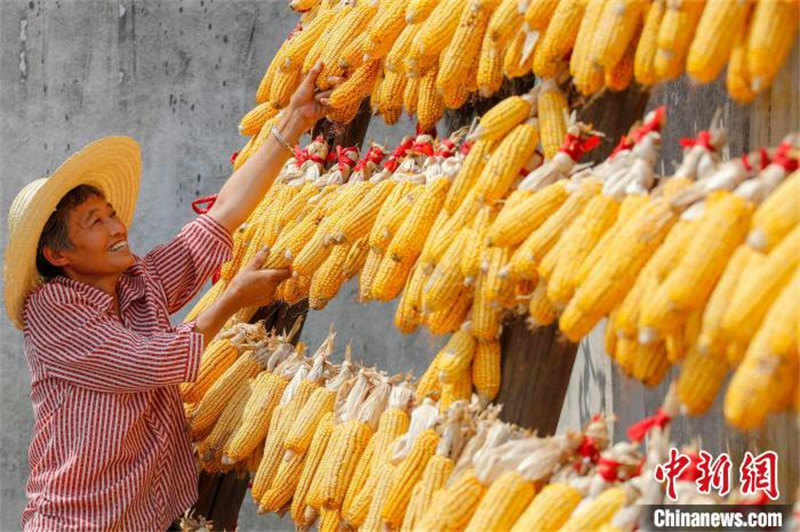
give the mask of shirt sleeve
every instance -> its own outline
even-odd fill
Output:
[[[126,328],[112,315],[89,306],[71,302],[59,302],[50,304],[29,304],[27,311],[27,333],[34,348],[35,355],[47,374],[96,391],[117,393],[136,392],[194,381],[197,375],[204,346],[204,335],[193,331],[193,321],[166,332],[158,332],[145,336]],[[58,322],[54,321],[53,316],[58,316]]]
[[[233,242],[231,236],[225,228],[210,216],[201,215],[186,225],[177,236],[167,243],[152,250],[144,259],[146,266],[163,288],[170,314],[178,311],[191,300],[219,266],[230,258]]]

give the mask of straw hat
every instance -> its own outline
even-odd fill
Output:
[[[103,191],[107,200],[113,205],[121,221],[128,227],[132,221],[138,194],[141,162],[139,145],[131,137],[105,137],[88,145],[65,161],[49,178],[37,179],[23,188],[12,202],[8,217],[9,236],[4,261],[5,306],[12,323],[18,328],[22,329],[24,305],[28,295],[40,286],[43,280],[36,267],[36,256],[38,243],[45,224],[61,200],[71,189],[84,184],[93,186]]]

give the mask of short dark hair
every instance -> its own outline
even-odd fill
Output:
[[[43,249],[45,245],[54,250],[60,251],[73,249],[73,243],[69,240],[68,229],[68,216],[71,211],[92,197],[105,198],[104,192],[93,186],[84,184],[71,189],[59,202],[56,208],[50,216],[44,227],[37,246],[36,265],[39,272],[44,278],[49,279],[62,274],[61,268],[54,265],[44,256]]]

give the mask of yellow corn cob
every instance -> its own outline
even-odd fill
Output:
[[[335,89],[330,96],[330,106],[335,109],[341,109],[359,105],[362,100],[370,94],[380,72],[380,61],[373,61],[359,67],[350,77]]]
[[[314,389],[319,386],[315,381],[303,380],[294,395],[287,403],[277,405],[273,411],[272,419],[266,436],[264,453],[262,459],[252,483],[252,494],[255,501],[260,501],[266,492],[273,484],[276,474],[284,456],[283,441],[296,416]]]
[[[286,204],[278,207],[279,211],[277,219],[277,223],[280,227],[284,227],[291,221],[299,217],[303,213],[307,212],[310,206],[309,200],[319,193],[319,188],[313,183],[305,183],[295,192]]]
[[[753,206],[742,197],[725,192],[711,194],[702,219],[695,224],[696,229],[676,266],[642,307],[639,323],[640,329],[649,329],[663,334],[680,326],[691,311],[704,305],[736,247],[745,239]]]
[[[436,80],[438,73],[437,68],[432,68],[422,77],[419,86],[417,109],[418,120],[420,129],[427,130],[433,128],[442,117],[444,112],[444,103],[441,96],[436,88]]]
[[[208,346],[203,353],[198,374],[196,381],[180,384],[181,397],[184,402],[191,403],[198,403],[209,389],[236,360],[239,354],[238,349],[232,345],[228,339],[215,339]]]
[[[550,325],[557,318],[558,312],[546,295],[547,291],[545,280],[540,280],[530,299],[528,307],[529,315],[527,322],[529,327],[534,328]]]
[[[373,455],[370,466],[370,471],[377,472],[378,467],[382,459],[391,449],[392,444],[397,437],[406,433],[410,423],[410,419],[407,411],[400,408],[389,408],[381,414],[375,434],[375,445]]]
[[[404,91],[407,78],[403,74],[394,72],[386,72],[380,90],[380,95],[377,104],[377,109],[388,125],[391,125],[396,122],[402,112]]]
[[[476,83],[481,96],[487,98],[498,91],[503,81],[503,49],[498,50],[491,41],[487,33],[483,39],[478,59],[478,66]]]
[[[341,430],[341,435],[335,440],[337,445],[331,449],[331,467],[327,472],[326,476],[321,479],[320,491],[322,507],[340,509],[347,489],[347,485],[351,478],[360,457],[366,448],[373,431],[368,425],[358,420],[350,420],[338,426],[337,430]]]
[[[700,83],[707,83],[715,79],[729,59],[738,33],[733,28],[742,28],[752,7],[752,0],[735,0],[723,2],[708,2],[703,12],[698,24],[695,37],[690,46],[686,62],[686,71],[695,80]]]
[[[198,404],[189,421],[190,436],[194,439],[201,434],[205,433],[212,427],[224,408],[231,400],[237,389],[246,385],[247,381],[261,371],[262,367],[260,362],[252,351],[248,351],[237,358],[233,363],[210,387]]]
[[[493,301],[486,298],[483,287],[485,276],[480,275],[476,284],[474,292],[475,296],[472,308],[471,317],[471,327],[470,332],[478,341],[489,341],[497,339],[500,334],[500,329],[502,318],[502,308]]]
[[[268,101],[271,88],[275,74],[279,71],[279,65],[281,58],[285,57],[287,51],[291,45],[291,39],[284,40],[264,74],[259,84],[256,94],[256,103],[261,104]]]
[[[581,263],[576,273],[575,282],[576,287],[583,283],[601,258],[605,255],[608,248],[612,241],[620,231],[630,220],[630,219],[638,214],[640,209],[648,204],[650,200],[649,196],[641,195],[629,195],[622,201],[617,210],[617,215],[611,226],[600,235],[600,238],[592,248],[587,256],[585,261]]]
[[[383,254],[377,252],[372,248],[368,253],[366,261],[359,276],[359,298],[363,303],[372,299],[372,287],[376,275],[382,262]]]
[[[437,355],[437,366],[439,370],[439,378],[442,383],[447,383],[454,382],[457,377],[471,364],[476,348],[476,343],[473,337],[466,331],[460,330],[453,334],[443,349],[441,357]]]
[[[800,7],[797,3],[790,0],[771,1],[767,0],[760,0],[756,3],[750,25],[749,38],[747,46],[747,68],[752,79],[752,89],[756,92],[761,92],[769,86],[797,40],[798,20],[800,20]]]
[[[637,338],[642,307],[651,303],[649,299],[666,277],[679,263],[686,249],[691,244],[698,223],[681,219],[668,234],[663,243],[653,255],[642,270],[631,288],[615,310],[614,320],[609,323],[615,331],[616,335],[631,338]]]
[[[307,298],[309,294],[311,282],[311,278],[306,276],[297,276],[284,281],[284,290],[282,294],[282,299],[290,305],[294,305],[301,300]]]
[[[373,462],[374,453],[377,437],[373,436],[369,441],[366,448],[360,458],[349,483],[342,503],[341,514],[343,516],[347,515],[354,500],[365,486],[371,473],[371,466]]]
[[[391,485],[387,492],[386,498],[381,509],[381,518],[393,528],[400,526],[411,496],[411,492],[414,486],[420,479],[430,459],[435,453],[439,438],[435,431],[431,429],[426,429],[416,439],[407,457],[396,466]]]
[[[412,44],[421,26],[418,24],[406,26],[392,46],[384,61],[384,69],[388,72],[405,72],[404,59],[407,57]]]
[[[494,145],[492,141],[482,139],[475,142],[471,147],[469,152],[466,157],[447,194],[444,207],[448,213],[454,213],[459,207],[480,176],[488,161]]]
[[[405,12],[406,4],[401,0],[392,0],[382,7],[371,23],[366,32],[367,38],[363,47],[363,52],[366,60],[374,60],[383,58],[390,50],[392,46],[406,26],[405,19]]]
[[[477,72],[477,62],[474,68],[470,67],[468,72],[464,76],[459,84],[454,84],[448,89],[441,93],[442,97],[442,103],[446,109],[459,109],[466,103],[469,98],[470,94],[469,86],[475,85],[475,76],[472,75],[472,72]]]
[[[367,32],[362,32],[348,42],[342,50],[340,55],[336,60],[343,73],[351,72],[361,67],[364,63],[364,54],[363,50],[368,38]]]
[[[571,515],[569,519],[564,523],[560,529],[565,531],[576,530],[595,530],[608,522],[621,507],[625,504],[626,496],[624,487],[613,487],[605,490],[587,504]]]
[[[410,71],[421,74],[425,65],[437,59],[442,51],[449,43],[458,27],[462,11],[467,8],[468,3],[463,0],[442,0],[420,26],[419,30],[413,41],[406,63]]]
[[[566,136],[566,124],[568,108],[566,96],[553,81],[546,81],[542,85],[538,100],[538,111],[542,148],[546,159],[550,159],[556,154],[563,143]]]
[[[491,108],[481,119],[473,134],[475,138],[487,141],[497,141],[501,140],[516,127],[523,123],[531,114],[533,97],[528,96],[510,96]],[[492,145],[485,145],[490,152]],[[472,149],[477,148],[477,144]]]
[[[338,532],[340,523],[340,515],[338,510],[323,507],[321,510],[321,516],[318,528],[318,532]]]
[[[510,208],[503,208],[488,231],[487,236],[492,245],[503,246],[513,246],[523,242],[554,213],[555,213],[568,198],[567,181],[559,180]]]
[[[394,188],[396,182],[391,180],[384,180],[371,188],[352,210],[343,213],[341,219],[335,224],[330,236],[336,243],[353,242],[364,236],[368,235],[377,218],[379,212],[383,204]]]
[[[531,70],[530,62],[525,60],[524,51],[526,36],[525,32],[518,29],[517,32],[511,41],[506,47],[503,56],[503,73],[507,78],[511,79],[523,76]]]
[[[654,0],[648,8],[643,27],[636,51],[634,61],[634,73],[637,81],[641,84],[647,86],[655,84],[659,78],[655,69],[655,58],[658,47],[658,37],[661,24],[665,12],[667,8],[667,0]]]
[[[431,362],[426,370],[418,382],[415,391],[415,396],[419,398],[425,398],[431,396],[435,398],[441,393],[441,384],[438,377],[439,373],[438,363],[443,355],[441,350]]]
[[[277,124],[277,115],[266,121],[256,135],[252,136],[245,146],[236,158],[233,165],[234,170],[240,168],[250,156],[257,152],[267,139],[271,131],[272,126]]]
[[[525,279],[521,280],[531,283],[540,279],[547,282],[552,277],[560,256],[562,250],[567,244],[563,237],[563,230],[558,240],[546,253],[536,267],[536,272],[535,279]],[[558,309],[563,308],[556,306]]]
[[[728,371],[728,366],[724,357],[703,354],[697,349],[691,349],[688,355],[681,366],[680,374],[677,384],[677,395],[690,414],[697,415],[704,413],[709,409],[723,384]]]
[[[454,214],[450,217],[444,208],[439,212],[427,239],[424,244],[420,256],[420,263],[427,273],[432,273],[434,267],[452,241],[452,235],[456,234],[469,224],[479,208],[479,204],[471,192]]]
[[[286,379],[274,374],[263,371],[252,381],[252,393],[244,408],[241,418],[242,422],[232,435],[231,439],[225,445],[224,454],[230,462],[235,463],[244,459],[256,449],[263,441],[268,431],[272,415],[288,382]]]
[[[273,481],[270,488],[264,493],[259,502],[259,513],[274,512],[278,512],[287,505],[292,498],[302,474],[305,458],[303,454],[296,454],[291,456],[288,460],[281,461]]]
[[[486,248],[486,235],[494,217],[495,209],[490,206],[484,206],[478,213],[473,221],[472,226],[468,230],[468,239],[459,264],[461,274],[464,279],[464,284],[471,286],[475,281],[480,272],[483,255]]]
[[[577,270],[603,235],[614,222],[616,218],[620,203],[611,197],[600,194],[592,199],[577,219],[564,233],[561,240],[565,241],[565,245],[558,259],[556,267],[548,282],[548,298],[558,306],[565,306],[574,292]]]
[[[770,251],[787,234],[800,223],[800,171],[795,171],[779,185],[772,192],[753,214],[751,230],[746,242],[754,249],[765,253]]]
[[[288,72],[279,71],[275,73],[270,90],[269,101],[272,106],[277,109],[281,109],[287,106],[292,95],[302,79],[302,75],[300,71],[295,69]]]
[[[750,103],[754,100],[756,95],[751,89],[751,76],[748,70],[747,55],[747,45],[748,43],[746,26],[744,25],[736,32],[737,36],[731,52],[726,75],[726,87],[731,98],[741,104],[746,104]],[[745,20],[742,24],[746,24]]]
[[[318,41],[330,26],[338,13],[334,10],[325,10],[314,17],[314,19],[307,24],[303,24],[301,31],[289,41],[289,46],[282,58],[279,67],[281,71],[289,71],[302,69],[306,58],[314,44]]]
[[[396,261],[413,261],[420,252],[436,219],[437,214],[442,208],[450,182],[444,178],[439,178],[427,184],[422,195],[414,204],[410,212],[398,229],[387,250],[389,257]]]
[[[471,368],[467,368],[466,370],[460,373],[452,383],[442,384],[442,391],[438,406],[440,414],[444,414],[449,409],[451,405],[457,401],[466,400],[470,399],[472,389],[471,374]]]
[[[340,19],[336,21],[335,25],[326,40],[326,44],[319,58],[324,65],[317,79],[317,86],[324,90],[330,88],[329,76],[341,76],[345,72],[338,61],[348,43],[356,36],[360,35],[378,11],[378,4],[374,2],[360,2],[351,8],[342,6],[341,11],[349,11]]]
[[[741,275],[756,252],[750,247],[746,245],[740,245],[733,254],[713,291],[703,312],[701,332],[698,341],[697,349],[700,355],[706,355],[719,360],[724,359],[725,351],[729,339],[725,338],[721,327],[724,314],[733,295]]]
[[[404,91],[403,100],[403,105],[406,111],[410,115],[416,113],[419,96],[419,91],[421,82],[421,78],[415,77],[407,80]]]
[[[571,50],[575,41],[586,6],[582,0],[560,0],[543,36],[538,43],[534,52],[533,69],[536,75],[542,77],[554,77],[558,72],[559,64]]]
[[[333,412],[329,412],[322,417],[314,431],[314,435],[308,450],[299,481],[292,500],[290,513],[293,521],[299,525],[308,525],[305,515],[308,495],[317,470],[324,455],[333,429]]]
[[[800,369],[800,360],[798,356],[798,324],[800,317],[800,272],[796,267],[794,273],[772,305],[758,331],[749,346],[742,362],[735,372],[725,396],[724,410],[727,421],[741,429],[752,429],[762,425],[767,414],[781,410],[795,403]]]
[[[419,529],[421,519],[429,507],[435,492],[443,488],[453,469],[454,463],[452,459],[440,455],[436,455],[430,458],[420,479],[412,491],[412,497],[399,530],[411,532]]]
[[[405,22],[410,25],[419,23],[424,21],[431,13],[441,0],[408,0],[405,13]]]
[[[549,186],[543,190],[542,195],[546,192],[551,193],[551,198],[544,197],[539,198],[546,203],[553,202],[552,195],[558,201],[563,202],[538,228],[534,229],[518,249],[524,249],[524,253],[529,253],[534,259],[544,257],[553,247],[560,238],[564,230],[568,228],[570,224],[583,210],[592,198],[600,192],[600,183],[591,179],[582,183],[570,194],[563,200],[560,186],[551,191]],[[531,214],[537,215],[541,206],[541,202],[532,209]],[[549,205],[544,209],[548,210],[553,207]],[[538,197],[537,193],[532,197]]]
[[[448,528],[460,530],[465,528],[476,511],[488,488],[479,481],[473,468],[468,468],[446,489],[447,496],[443,498],[440,510],[443,514]]]
[[[499,392],[501,376],[501,347],[498,340],[492,340],[478,342],[475,349],[472,367],[472,381],[480,398],[486,401],[490,401],[494,400]]]
[[[497,532],[510,530],[512,526],[520,516],[534,497],[537,490],[533,482],[527,480],[514,470],[504,473],[492,483],[477,508],[475,513],[466,528],[466,532],[493,531]]]
[[[581,500],[581,493],[574,488],[563,482],[557,482],[546,485],[527,507],[510,529],[513,532],[528,532],[533,530],[542,531],[558,531],[568,519]]]
[[[658,34],[657,43],[657,49],[654,61],[655,72],[659,80],[668,80],[678,78],[683,72],[687,55],[707,0],[667,0],[666,8]]]
[[[257,470],[259,464],[263,455],[263,449],[264,445],[263,442],[247,457],[246,462],[246,471],[251,474],[255,474]]]
[[[742,274],[737,288],[724,315],[722,325],[725,332],[729,337],[742,343],[747,343],[754,335],[771,304],[789,280],[800,261],[800,226],[798,226],[783,239],[765,258],[752,268],[747,268]]]
[[[239,131],[242,135],[251,136],[258,133],[265,122],[269,119],[273,117],[278,113],[277,109],[273,108],[268,101],[258,105],[247,113],[241,120],[239,124]]]
[[[359,530],[377,532],[382,530],[383,525],[381,515],[381,510],[385,501],[387,500],[388,492],[391,487],[394,474],[396,467],[387,460],[379,466],[381,470],[380,475],[376,480],[374,487],[374,492],[370,502],[369,508],[362,525],[359,525]],[[354,526],[354,523],[348,519],[348,523]]]
[[[492,155],[474,188],[475,193],[480,200],[490,203],[501,198],[506,194],[521,170],[528,162],[535,152],[538,141],[538,126],[535,118],[515,127],[500,143]]]
[[[343,504],[342,516],[350,528],[361,528],[368,516],[371,508],[373,497],[376,492],[376,487],[381,484],[384,497],[388,480],[381,477],[379,473],[383,473],[386,466],[392,467],[386,458],[379,460],[375,469],[371,471],[363,487],[357,494],[353,496],[352,500]],[[378,520],[380,516],[377,509],[372,512],[377,514]],[[387,471],[390,475],[391,470]],[[348,496],[350,491],[348,487]]]
[[[342,268],[342,273],[345,279],[348,280],[355,276],[363,267],[365,263],[369,249],[368,241],[366,235],[354,242],[350,248],[344,264]]]
[[[423,292],[423,307],[426,312],[434,312],[452,303],[455,297],[463,285],[463,277],[461,273],[460,262],[466,248],[469,235],[469,231],[461,230],[441,258],[431,275]]]
[[[635,55],[642,28],[641,22],[636,30],[632,39],[630,40],[622,58],[611,68],[605,71],[604,79],[605,87],[612,91],[622,91],[628,88],[634,77],[634,67]]]
[[[558,5],[559,0],[531,0],[524,14],[524,21],[531,31],[544,31],[547,27]]]
[[[573,77],[573,83],[582,95],[590,95],[602,89],[604,81],[604,73],[602,68],[590,59],[590,48],[607,0],[588,1],[578,32],[570,59],[570,72]]]
[[[589,53],[590,61],[607,70],[611,69],[621,60],[643,17],[649,4],[648,0],[607,0],[594,33]]]
[[[450,307],[444,307],[435,312],[425,314],[424,321],[431,333],[436,335],[454,332],[460,328],[464,321],[468,318],[472,303],[472,290],[462,286],[455,295]]]
[[[676,214],[662,197],[649,202],[628,221],[611,242],[615,253],[605,255],[594,267],[585,280],[578,288],[560,318],[560,329],[570,340],[575,341],[587,334],[601,317],[611,311],[614,306],[621,301],[634,282],[640,270],[658,247],[676,220]],[[610,290],[608,279],[614,280]]]
[[[205,462],[214,462],[220,459],[222,454],[222,449],[228,439],[235,430],[241,419],[246,404],[251,396],[252,388],[249,382],[236,389],[234,394],[221,413],[209,435],[197,443],[197,451],[201,460]],[[246,458],[245,454],[242,458]]]
[[[491,16],[486,33],[493,45],[498,50],[502,50],[505,46],[513,37],[516,31],[521,27],[523,20],[523,13],[520,12],[517,2],[506,2],[500,2],[500,4]]]
[[[415,201],[426,188],[422,186],[414,185],[409,182],[400,182],[393,190],[384,203],[369,234],[368,243],[370,247],[383,251],[387,248],[392,238],[411,210]]]
[[[422,290],[427,278],[417,262],[411,272],[398,305],[394,320],[395,325],[403,334],[408,334],[414,331],[420,323],[420,315],[421,307]]]
[[[644,345],[638,343],[629,375],[638,380],[647,386],[652,387],[656,386],[663,380],[671,365],[666,351],[666,347],[663,341],[659,341]]]
[[[478,62],[483,37],[486,32],[493,9],[497,5],[480,0],[469,0],[468,5],[461,13],[461,18],[451,40],[448,45],[442,52],[436,82],[437,90],[444,95],[465,87],[464,81],[468,76],[471,65]]]
[[[371,287],[371,298],[383,301],[388,301],[395,298],[403,288],[414,264],[416,258],[410,256],[401,260],[397,260],[387,253],[383,258],[373,280]]]
[[[283,441],[283,447],[287,450],[299,455],[307,451],[311,443],[316,427],[327,414],[333,410],[336,394],[334,390],[324,387],[319,387],[312,392],[309,398],[299,411],[297,416],[292,422]]]
[[[482,300],[491,302],[494,306],[502,306],[509,298],[513,292],[513,286],[509,277],[502,274],[503,266],[508,262],[511,252],[509,247],[496,247],[492,246],[487,249],[482,266],[483,277],[481,282]]]

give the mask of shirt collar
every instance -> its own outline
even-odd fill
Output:
[[[120,302],[120,310],[122,311],[134,301],[145,295],[145,282],[143,277],[144,269],[138,258],[136,263],[122,274],[117,284],[118,295]],[[113,311],[113,297],[98,288],[83,282],[75,280],[63,275],[59,275],[50,280],[74,290],[86,299],[89,304],[103,311]]]

